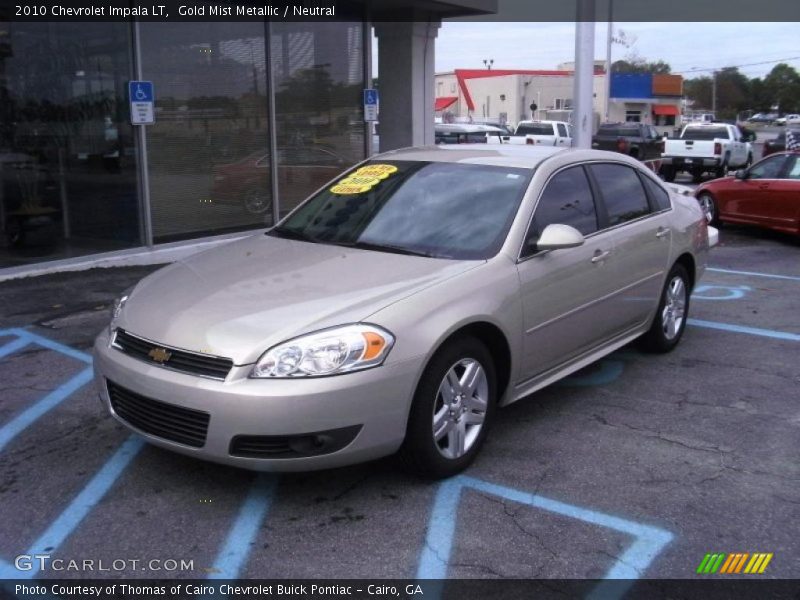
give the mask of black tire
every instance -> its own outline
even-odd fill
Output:
[[[497,380],[491,354],[482,342],[472,336],[463,336],[446,343],[434,356],[427,366],[418,384],[412,404],[405,439],[398,453],[398,458],[405,469],[424,478],[439,479],[455,475],[467,468],[478,454],[493,420],[497,402],[496,393]],[[471,359],[475,361],[483,368],[486,378],[488,396],[483,424],[466,452],[458,458],[445,457],[437,442],[433,438],[433,418],[436,410],[444,408],[439,389],[448,372],[462,361]]]
[[[706,217],[708,224],[715,226],[719,225],[719,215],[718,208],[714,199],[709,193],[703,191],[697,198],[698,202]]]
[[[696,169],[691,171],[692,179],[693,183],[699,183],[702,181],[702,177],[704,172],[705,171]]]
[[[665,181],[670,182],[674,182],[676,175],[676,168],[669,166],[667,167],[662,167],[661,172],[663,176]]]
[[[722,178],[726,176],[728,169],[727,165],[722,165],[716,169],[715,176],[715,178]]]
[[[643,350],[654,353],[665,353],[673,350],[680,340],[684,332],[688,316],[691,293],[691,288],[689,275],[683,265],[676,263],[670,271],[662,290],[657,311],[650,328],[640,339],[640,346]],[[674,335],[670,336],[665,330],[665,309],[667,302],[668,292],[676,277],[681,279],[685,296],[682,318],[680,324],[676,329]]]

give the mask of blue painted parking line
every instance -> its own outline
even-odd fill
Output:
[[[592,594],[603,592],[603,598],[621,597],[635,579],[639,578],[657,555],[674,537],[666,530],[624,519],[586,508],[568,504],[541,496],[462,475],[450,479],[440,484],[430,518],[425,543],[420,559],[416,575],[417,579],[446,579],[456,528],[457,510],[463,488],[470,488],[515,502],[618,531],[633,536],[634,542],[619,558],[606,574],[604,578],[631,580],[626,584],[618,585],[612,589],[596,587]]]
[[[554,386],[565,387],[585,387],[606,385],[618,379],[624,370],[624,364],[621,360],[605,359],[595,365],[600,367],[588,374],[580,375],[581,371],[567,377],[555,383]]]
[[[776,339],[795,341],[800,341],[800,334],[746,326],[689,318],[686,323],[693,326],[746,334]]]
[[[0,451],[20,433],[45,414],[66,399],[83,386],[92,380],[92,370],[91,367],[84,369],[28,408],[0,428]],[[83,363],[92,365],[92,357],[88,354],[74,349],[39,335],[18,328],[0,330],[0,335],[12,335],[18,338],[0,347],[0,358],[6,357],[26,347],[31,344],[35,344],[76,359]]]
[[[33,555],[51,553],[55,551],[105,495],[145,444],[138,436],[130,436],[117,451],[78,494],[61,514],[31,546],[26,554]],[[35,577],[41,568],[37,560],[29,571],[19,571],[8,563],[0,563],[0,578],[10,578],[27,579]]]
[[[91,368],[86,368],[51,392],[8,422],[0,428],[0,452],[19,434],[42,416],[55,407],[93,379],[93,373]]]
[[[208,576],[209,579],[236,579],[239,575],[247,560],[259,529],[273,502],[279,479],[275,475],[259,474],[256,478],[220,551]]]
[[[22,349],[31,343],[31,340],[27,337],[19,337],[15,340],[7,343],[0,348],[0,358],[7,356],[16,352]]]
[[[696,286],[692,294],[692,299],[709,300],[728,300],[741,299],[753,289],[749,286],[730,286],[702,284]]]
[[[761,277],[795,281],[800,281],[800,276],[794,276],[775,274],[763,273],[747,271],[732,270],[728,269],[707,267],[707,271],[732,274]]]

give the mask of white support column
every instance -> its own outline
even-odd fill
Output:
[[[434,144],[434,109],[435,41],[441,21],[433,16],[420,21],[392,23],[374,23],[375,33],[378,40],[378,75],[380,98],[380,149],[384,151],[408,146]]]
[[[594,14],[594,0],[577,0],[577,9],[575,47],[575,72],[573,94],[573,124],[574,130],[573,143],[575,147],[587,149],[591,147],[591,141],[593,130],[593,89],[594,67],[594,33],[595,29]]]

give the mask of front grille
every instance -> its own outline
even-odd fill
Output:
[[[141,431],[165,439],[198,448],[204,446],[210,417],[208,413],[178,406],[159,401],[140,395],[110,381],[106,381],[112,408],[119,417]]]
[[[231,359],[196,353],[165,346],[131,334],[121,329],[116,329],[113,346],[131,356],[151,364],[182,372],[220,380],[224,380],[233,366],[233,362]],[[165,360],[156,361],[151,354],[155,351],[160,351],[162,356],[169,355]]]

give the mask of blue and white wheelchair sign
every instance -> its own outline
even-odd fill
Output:
[[[378,116],[379,94],[377,89],[363,89],[364,120],[368,122],[373,121],[378,121]]]
[[[129,81],[129,93],[131,117],[131,123],[135,125],[154,124],[154,94],[153,83],[149,81]]]

